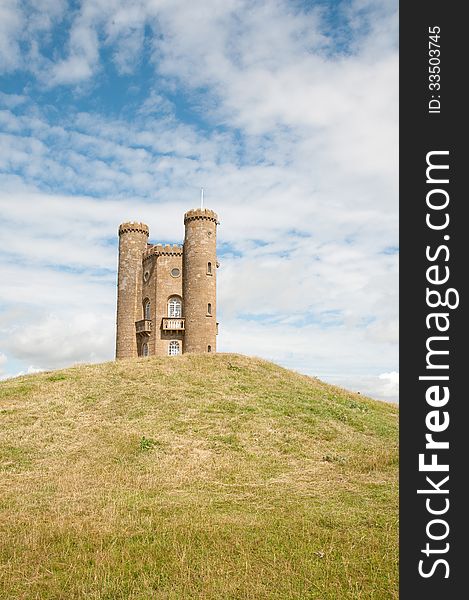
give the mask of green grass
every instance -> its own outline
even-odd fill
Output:
[[[36,599],[139,600],[398,599],[397,560],[397,408],[320,382],[261,360],[235,355],[218,355],[153,358],[85,366],[16,378],[0,383],[0,598],[32,600]]]

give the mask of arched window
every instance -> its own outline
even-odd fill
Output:
[[[182,303],[180,298],[176,296],[174,296],[168,299],[168,317],[178,318],[182,317]]]
[[[212,273],[212,264],[213,263],[209,262],[207,264],[207,274],[211,275]]]
[[[207,351],[210,353],[211,351],[211,345],[208,345]]]
[[[208,315],[212,315],[212,307],[211,303],[208,303],[207,308],[207,313]]]
[[[180,354],[180,346],[178,341],[171,341],[169,344],[168,350],[168,354],[171,356],[177,355]]]
[[[149,320],[151,319],[151,312],[150,310],[151,306],[150,301],[147,297],[144,301],[143,305],[144,309],[144,319]]]
[[[149,352],[148,343],[147,344],[146,342],[142,344],[142,356],[145,357],[149,356]]]

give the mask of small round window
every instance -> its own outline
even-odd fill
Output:
[[[147,282],[148,281],[150,276],[150,272],[149,271],[145,271],[143,277],[145,282]]]
[[[171,271],[171,275],[174,277],[179,277],[180,275],[180,269],[178,268],[173,268]]]

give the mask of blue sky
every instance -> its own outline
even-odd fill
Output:
[[[101,0],[25,2],[6,0],[0,5],[0,277],[0,376],[113,358],[114,346],[117,226],[126,219],[148,222],[152,241],[182,242],[182,213],[198,204],[200,186],[205,188],[206,205],[219,212],[219,349],[261,356],[324,379],[383,399],[397,399],[397,358],[397,1],[298,2],[274,1]]]

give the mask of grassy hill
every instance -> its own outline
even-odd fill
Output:
[[[397,598],[397,408],[340,389],[261,360],[230,354],[153,358],[83,366],[7,380],[0,384],[0,599],[171,600],[200,599],[209,600],[315,599],[324,600]]]

